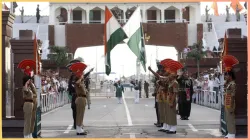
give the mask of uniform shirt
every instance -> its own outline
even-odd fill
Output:
[[[77,96],[86,96],[87,92],[86,94],[86,88],[83,82],[78,83],[80,84],[75,84],[75,89]]]
[[[29,87],[27,88],[24,86],[22,90],[23,94],[23,99],[28,100],[33,100],[33,93],[31,89]]]

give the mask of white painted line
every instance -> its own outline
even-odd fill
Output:
[[[73,126],[74,125],[69,125],[65,132],[63,133],[69,133],[71,130]]]
[[[104,108],[106,108],[106,105],[104,105]]]
[[[136,138],[135,135],[136,134],[131,133],[130,136],[131,140],[132,139]]]
[[[145,106],[148,106],[146,103]]]
[[[132,124],[133,126],[132,121],[129,110],[128,109],[127,104],[125,98],[125,94],[122,95],[124,96],[122,96],[125,109],[127,117],[128,122],[128,126],[132,126]]]
[[[192,124],[188,124],[188,125],[191,129],[192,131],[197,132],[199,130],[195,129],[195,128]]]

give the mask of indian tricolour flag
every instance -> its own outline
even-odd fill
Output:
[[[113,48],[118,44],[122,42],[123,40],[127,38],[127,36],[123,29],[122,29],[120,24],[119,24],[117,20],[110,10],[106,7],[105,8],[105,16],[104,33],[104,39],[105,53],[105,57],[106,73],[108,76],[111,72],[111,64],[110,53]]]
[[[131,17],[129,19],[127,23],[123,26],[123,30],[124,30],[128,37],[128,39],[125,39],[124,42],[127,43],[127,44],[132,52],[135,54],[141,63],[145,71],[146,71],[146,57],[145,44],[143,28],[141,21],[141,12],[140,7],[137,7],[137,8],[133,13]]]

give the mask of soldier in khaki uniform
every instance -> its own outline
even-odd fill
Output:
[[[31,125],[31,131],[33,134],[34,131],[36,119],[37,105],[37,91],[35,86],[32,80],[30,84],[30,89],[32,90],[33,94],[33,108],[32,112]]]
[[[226,121],[228,134],[224,137],[227,138],[235,138],[236,131],[235,122],[235,99],[236,89],[235,76],[233,70],[232,72],[232,67],[240,62],[233,56],[229,55],[226,55],[222,58],[224,63],[225,69],[225,73],[224,73],[226,81],[225,86],[224,101],[225,107]]]
[[[176,80],[177,70],[183,68],[183,65],[179,62],[173,60],[171,61],[166,62],[166,65],[169,69],[169,74],[170,72],[169,78],[168,95],[167,100],[168,104],[167,115],[167,122],[169,126],[170,130],[166,133],[171,134],[176,134],[177,118],[177,112],[176,108],[177,102],[178,87],[179,87],[178,82]]]
[[[159,131],[166,132],[170,129],[168,125],[167,124],[167,104],[166,100],[167,98],[168,80],[168,73],[169,72],[165,71],[163,64],[164,66],[164,62],[166,62],[166,60],[164,60],[159,63],[163,66],[160,73],[158,74],[154,72],[151,68],[152,67],[147,68],[159,79],[157,82],[158,86],[157,97],[159,112],[159,120],[161,124],[163,124],[161,129],[157,130]],[[172,59],[167,59],[167,61],[170,60]]]
[[[165,64],[168,62],[173,60],[171,59],[165,59],[161,61],[161,63],[163,66],[165,71],[164,78],[161,78],[162,81],[164,81],[164,98],[163,96],[164,100],[164,109],[165,113],[164,120],[164,131],[162,132],[169,132],[170,128],[170,125],[168,125],[169,116],[168,118],[169,112],[168,114],[169,110],[169,107],[167,99],[168,99],[168,96],[169,92],[168,94],[169,78],[169,69],[167,65]]]
[[[24,115],[24,131],[23,129],[24,138],[32,138],[32,133],[33,131],[32,126],[34,123],[32,119],[32,114],[34,106],[33,94],[37,94],[33,92],[32,86],[32,82],[31,82],[33,74],[32,75],[34,68],[35,70],[36,65],[35,61],[31,60],[24,60],[19,63],[18,68],[22,69],[25,74],[25,75],[23,78],[23,86],[22,90],[24,103],[23,107]]]
[[[158,73],[154,72],[149,65],[149,67],[148,67],[149,71],[151,71],[153,73],[157,80],[156,83],[156,99],[158,111],[159,118],[159,122],[161,125],[164,121],[165,116],[164,115],[163,100],[162,95],[163,93],[161,92],[163,88],[162,85],[163,82],[159,79],[162,78],[163,73],[163,71],[164,73],[163,68],[160,68]],[[159,129],[159,131],[163,131],[164,130],[163,127],[164,129],[163,124],[161,129]]]
[[[87,135],[87,132],[83,130],[83,119],[85,111],[86,103],[87,91],[83,81],[84,81],[84,76],[83,72],[86,68],[87,66],[83,63],[80,62],[76,63],[71,65],[73,66],[70,66],[70,70],[74,73],[75,73],[76,78],[75,81],[76,81],[74,85],[75,89],[76,95],[77,96],[75,101],[76,107],[76,127],[77,135]]]

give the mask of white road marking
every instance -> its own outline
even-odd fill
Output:
[[[197,132],[199,130],[195,129],[195,128],[192,124],[188,124],[188,125],[191,129],[192,131]]]
[[[106,105],[104,105],[104,108],[106,108]]]
[[[71,130],[73,126],[74,125],[69,125],[65,132],[63,133],[69,133]]]
[[[145,106],[148,106],[146,103]]]
[[[122,95],[124,96],[122,96],[125,109],[127,117],[129,127],[130,126],[134,125],[132,123],[132,121],[129,110],[128,109],[127,104],[125,98],[125,94]]]

